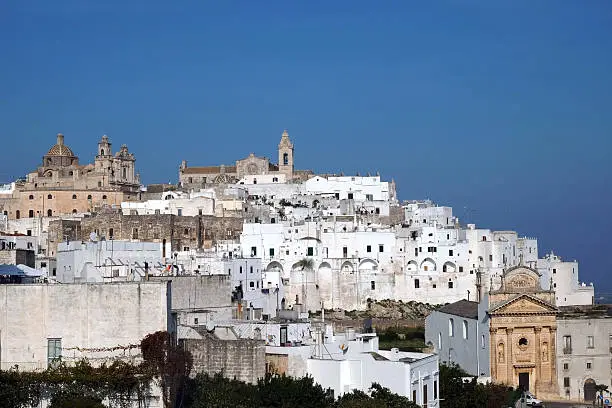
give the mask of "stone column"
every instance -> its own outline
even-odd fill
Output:
[[[539,384],[541,376],[541,345],[540,338],[542,327],[534,327],[535,335],[535,370],[534,389],[537,395],[539,388]]]
[[[506,347],[507,351],[506,352],[507,376],[507,384],[513,387],[513,360],[512,345],[513,341],[512,338],[513,328],[507,328],[506,333]]]
[[[550,339],[549,354],[550,368],[551,366],[550,373],[550,385],[553,387],[557,380],[556,365],[556,337],[557,327],[550,327]]]
[[[495,380],[499,380],[497,377],[497,366],[498,362],[497,355],[497,342],[496,335],[497,329],[489,328],[490,336],[489,342],[490,352],[490,373],[491,377]]]

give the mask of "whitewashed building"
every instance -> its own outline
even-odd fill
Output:
[[[556,298],[556,304],[560,306],[573,305],[590,305],[594,303],[594,287],[592,283],[588,284],[579,281],[578,272],[578,261],[564,261],[557,255],[552,252],[550,254],[546,254],[545,257],[538,260],[538,272],[541,272],[542,285],[548,286],[552,283]]]
[[[291,347],[266,346],[266,358],[270,367],[283,367],[279,372],[292,376],[299,377],[308,375],[324,388],[332,388],[335,398],[357,389],[367,393],[373,383],[377,383],[397,394],[406,397],[422,406],[435,407],[439,406],[439,367],[438,356],[434,354],[401,352],[396,349],[388,350],[379,350],[377,334],[357,334],[349,330],[345,333],[332,335],[326,330],[320,331],[313,329],[313,338],[319,335],[319,340],[310,345]]]
[[[146,242],[137,242],[114,240],[94,241],[83,242],[79,241],[63,242],[58,245],[56,281],[63,283],[96,282],[129,281],[136,281],[143,280],[147,274],[161,273],[165,270],[165,266],[162,262],[162,249],[160,243]]]

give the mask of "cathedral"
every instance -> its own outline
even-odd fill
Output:
[[[188,167],[186,161],[182,161],[179,171],[179,182],[182,188],[202,188],[208,185],[236,183],[245,176],[254,175],[261,175],[276,174],[283,175],[287,181],[298,179],[304,180],[309,178],[313,174],[311,171],[299,170],[295,170],[294,165],[294,146],[289,137],[288,131],[284,129],[278,147],[278,164],[271,163],[268,158],[255,156],[252,152],[248,157],[236,161],[235,164],[227,165],[196,167]]]
[[[56,142],[43,157],[41,166],[36,170],[28,174],[26,180],[16,182],[15,189],[10,197],[0,199],[0,209],[9,219],[32,218],[46,216],[57,216],[66,214],[87,212],[106,205],[120,205],[122,201],[138,199],[140,187],[139,177],[135,172],[135,155],[129,152],[125,144],[113,156],[111,143],[105,134],[98,143],[97,154],[93,164],[79,165],[79,159],[64,141],[64,135],[58,133]]]
[[[489,293],[490,343],[490,362],[491,374],[495,381],[534,392],[538,396],[554,398],[558,395],[556,357],[557,308],[555,304],[555,295],[553,291],[543,289],[540,285],[540,274],[534,269],[521,265],[504,271],[500,288]]]

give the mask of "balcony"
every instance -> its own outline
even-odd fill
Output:
[[[567,355],[572,354],[572,350],[571,346],[569,347],[563,347],[563,354]]]

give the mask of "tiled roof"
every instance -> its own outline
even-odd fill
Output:
[[[207,166],[205,167],[188,167],[182,170],[183,174],[221,174],[221,166]],[[225,166],[225,173],[236,173],[236,166]]]
[[[454,303],[449,304],[437,310],[440,312],[472,319],[478,319],[478,302],[465,300],[461,300]]]

